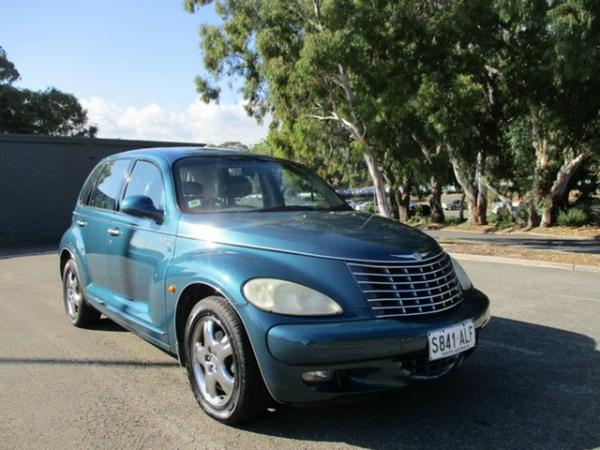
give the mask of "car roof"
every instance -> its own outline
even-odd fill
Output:
[[[118,153],[110,156],[110,159],[121,157],[129,157],[140,158],[144,157],[152,159],[163,159],[171,163],[182,158],[200,156],[238,156],[250,158],[256,158],[273,160],[277,160],[267,155],[248,152],[235,149],[231,149],[204,147],[195,147],[188,146],[184,147],[162,147],[138,149]]]

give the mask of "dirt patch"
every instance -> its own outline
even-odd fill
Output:
[[[564,263],[578,265],[583,265],[600,266],[600,256],[568,252],[541,250],[533,250],[518,246],[508,246],[490,245],[478,243],[469,243],[442,239],[437,241],[447,252],[462,253],[503,257],[539,261]]]
[[[554,226],[549,228],[541,228],[537,227],[530,230],[528,232],[550,236],[571,237],[575,237],[596,239],[600,239],[600,227],[596,226],[585,226],[577,228],[571,227]]]
[[[567,227],[555,226],[547,228],[536,227],[529,230],[515,226],[510,228],[499,230],[493,225],[480,226],[463,224],[457,225],[429,227],[421,227],[427,229],[441,229],[449,231],[469,232],[478,233],[511,234],[512,233],[541,235],[546,236],[579,239],[600,239],[600,227],[587,225],[582,227]]]
[[[499,233],[500,231],[493,225],[469,225],[465,222],[464,224],[458,225],[451,225],[443,228],[444,230],[453,231],[467,232],[486,233]]]

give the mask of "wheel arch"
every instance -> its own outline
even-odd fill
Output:
[[[176,352],[181,365],[185,367],[186,361],[186,356],[183,350],[184,345],[185,329],[188,317],[191,311],[196,304],[208,297],[214,295],[218,295],[223,297],[231,304],[233,303],[217,288],[205,282],[198,281],[191,283],[185,287],[179,296],[176,307],[174,317],[174,323],[176,342]]]
[[[59,269],[60,271],[59,276],[62,278],[64,271],[64,269],[67,263],[70,259],[76,260],[75,256],[72,251],[68,248],[67,247],[63,247],[60,252],[60,258]]]

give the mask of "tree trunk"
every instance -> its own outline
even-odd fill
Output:
[[[544,207],[542,211],[540,223],[540,227],[550,227],[553,221],[554,211],[554,206],[547,206],[549,207]]]
[[[528,203],[528,212],[527,229],[530,229],[536,226],[539,222],[539,218],[538,216],[536,207],[534,199],[530,199]]]
[[[408,221],[409,217],[410,197],[412,189],[412,181],[408,179],[402,184],[402,190],[399,196],[399,218],[400,222],[404,223]]]
[[[431,193],[429,201],[431,212],[431,222],[438,224],[443,224],[445,219],[441,201],[442,190],[440,185],[435,175],[431,175],[430,184]]]
[[[459,219],[461,222],[464,221],[464,204],[466,196],[467,195],[463,192],[461,196],[460,202],[459,213]]]
[[[467,200],[469,213],[469,225],[477,225],[479,212],[477,207],[478,197],[478,191],[475,185],[469,181],[460,165],[456,159],[452,158],[451,161],[455,176],[459,184],[462,188]]]
[[[389,188],[389,194],[392,213],[394,219],[399,221],[400,217],[400,195],[398,187],[394,184],[388,182]]]
[[[366,163],[372,179],[379,211],[379,215],[388,218],[392,217],[385,189],[385,185],[382,171],[373,153],[369,151],[364,151],[364,159]]]
[[[581,165],[587,155],[587,152],[582,152],[573,158],[565,160],[558,172],[555,180],[549,192],[546,196],[541,218],[540,227],[548,227],[552,225],[557,206],[564,195],[567,186],[574,174]]]
[[[477,187],[478,191],[477,196],[477,225],[487,225],[487,186],[483,182],[483,175],[485,171],[485,157],[482,151],[479,151],[477,155],[476,173]]]
[[[543,137],[544,133],[542,125],[538,117],[538,111],[531,107],[531,133],[532,143],[535,153],[535,164],[532,189],[529,196],[529,214],[527,227],[530,228],[537,226],[539,223],[539,217],[537,213],[537,207],[541,205],[545,196],[543,192],[547,174],[547,168],[549,160],[548,155],[548,143],[547,139]]]
[[[483,191],[480,190],[478,194],[476,208],[477,212],[476,217],[476,225],[488,225],[487,218],[487,190]]]

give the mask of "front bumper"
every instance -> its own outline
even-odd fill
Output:
[[[469,319],[474,321],[479,339],[479,331],[490,321],[489,299],[479,291],[473,289],[466,293],[463,302],[457,307],[442,313],[410,319],[378,319],[323,323],[277,325],[269,329],[266,337],[270,360],[263,374],[270,392],[280,402],[297,404],[315,402],[326,402],[349,396],[399,388],[426,379],[439,378],[460,362],[470,353],[432,363],[428,362],[428,347],[427,332]],[[315,370],[335,370],[335,378],[329,382],[321,384],[308,384],[302,381],[302,373]]]

